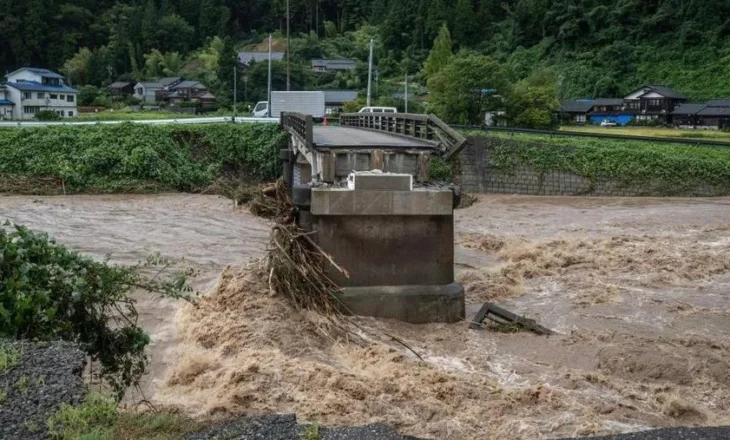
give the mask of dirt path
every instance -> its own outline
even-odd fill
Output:
[[[730,199],[636,199],[484,197],[474,206],[457,213],[457,270],[468,291],[468,318],[488,299],[534,318],[560,333],[553,337],[468,330],[466,324],[414,326],[370,319],[356,320],[368,333],[397,335],[424,358],[424,363],[396,343],[363,347],[334,343],[322,334],[326,325],[291,311],[280,299],[269,296],[264,282],[250,269],[230,269],[197,310],[150,300],[144,320],[156,341],[152,354],[155,359],[153,400],[199,415],[296,412],[301,419],[329,425],[388,422],[405,433],[423,437],[460,439],[494,437],[534,439],[635,431],[651,427],[730,424]],[[171,195],[167,196],[42,198],[37,204],[29,197],[0,198],[0,216],[55,234],[61,242],[99,257],[112,251],[114,261],[131,263],[155,251],[171,257],[184,257],[201,269],[200,289],[211,287],[220,271],[264,252],[268,226],[215,197]]]

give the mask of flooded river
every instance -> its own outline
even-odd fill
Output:
[[[482,196],[476,205],[457,213],[457,274],[467,288],[468,318],[486,301],[494,301],[559,332],[550,338],[530,334],[467,330],[467,324],[418,326],[360,318],[355,321],[363,331],[397,336],[423,358],[423,362],[396,342],[363,347],[335,342],[323,335],[321,323],[291,311],[281,299],[272,297],[254,268],[239,268],[265,252],[269,225],[219,197],[175,194],[148,196],[0,197],[0,217],[52,234],[64,245],[99,258],[110,253],[114,263],[133,264],[154,252],[185,261],[200,271],[194,286],[208,295],[198,310],[175,301],[155,299],[138,292],[143,325],[152,335],[152,370],[145,387],[147,399],[200,416],[245,414],[253,412],[296,412],[303,419],[331,425],[383,421],[395,424],[404,433],[435,438],[552,438],[582,434],[621,432],[662,426],[730,424],[730,206],[730,199],[625,199]]]

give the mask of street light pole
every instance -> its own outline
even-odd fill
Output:
[[[233,94],[234,99],[233,110],[233,122],[235,123],[236,119],[237,105],[237,70],[235,66],[233,69],[233,89],[234,87]]]
[[[366,106],[370,108],[371,102],[371,97],[372,79],[373,57],[373,52],[374,40],[371,38],[370,45],[368,75],[367,93]]]
[[[286,91],[290,91],[290,85],[291,87],[290,78],[290,0],[287,0],[286,3],[287,27],[287,87]]]
[[[269,37],[268,66],[268,90],[267,97],[268,101],[267,108],[267,115],[270,119],[271,115],[271,99],[272,77],[272,62],[271,58],[272,50],[272,36],[270,33]]]

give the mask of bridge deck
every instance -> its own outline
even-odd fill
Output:
[[[315,126],[313,129],[313,142],[316,147],[325,148],[386,148],[409,149],[434,149],[437,144],[425,140],[376,131],[349,127],[331,126],[327,127],[321,126]]]

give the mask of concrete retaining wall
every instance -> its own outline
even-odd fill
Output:
[[[600,177],[592,180],[574,173],[561,171],[552,171],[544,172],[526,164],[518,164],[513,170],[501,170],[491,165],[490,157],[494,147],[492,138],[476,136],[462,152],[460,156],[460,173],[457,179],[466,193],[489,193],[535,195],[576,196],[588,195],[597,196],[696,196],[705,197],[730,195],[730,187],[720,187],[701,183],[689,186],[684,182],[677,182],[676,188],[666,182],[654,182],[650,181],[628,184],[617,179]]]

